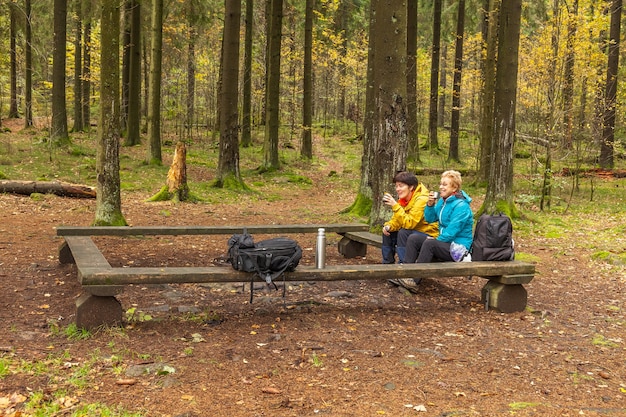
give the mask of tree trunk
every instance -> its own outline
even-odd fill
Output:
[[[32,39],[31,10],[32,12],[31,4],[31,0],[25,0],[25,13],[26,19],[25,42],[24,50],[25,48],[25,112],[24,116],[26,128],[33,126],[32,99],[32,74],[33,70],[32,65]]]
[[[218,172],[218,186],[234,189],[239,189],[243,187],[239,167],[239,152],[238,131],[239,127],[238,102],[239,63],[240,27],[241,0],[226,0],[222,48],[222,73],[220,108],[220,132]]]
[[[130,0],[130,33],[129,56],[128,100],[127,107],[128,116],[126,128],[126,134],[125,145],[130,146],[140,145],[141,139],[140,135],[141,119],[141,3],[137,0]]]
[[[382,226],[389,215],[388,211],[382,203],[382,196],[385,191],[389,191],[392,179],[397,171],[405,170],[408,150],[405,101],[406,97],[406,18],[407,8],[403,0],[379,0],[376,7],[374,76],[375,82],[375,99],[377,115],[372,131],[373,164],[369,167],[372,187],[372,208],[370,214],[370,226]]]
[[[195,44],[197,42],[196,13],[194,5],[194,0],[187,0],[188,8],[188,14],[187,18],[188,26],[187,30],[188,34],[187,57],[187,84],[186,107],[186,126],[188,139],[193,139],[193,128],[195,116],[195,83],[196,67]]]
[[[498,45],[494,115],[494,142],[488,188],[481,212],[492,213],[499,211],[514,217],[518,215],[514,205],[513,196],[513,150],[515,138],[515,118],[520,31],[522,0],[510,0],[502,3],[498,37],[499,41]]]
[[[420,161],[419,150],[417,96],[417,41],[418,35],[417,30],[418,12],[417,1],[407,1],[407,73],[406,77],[407,81],[407,96],[406,103],[407,119],[408,153],[409,157],[416,161]]]
[[[16,49],[17,25],[17,14],[16,5],[13,0],[9,3],[10,13],[10,49],[9,53],[10,57],[10,97],[9,118],[19,118],[17,94],[17,53]]]
[[[429,140],[428,144],[430,149],[438,149],[437,122],[438,101],[439,89],[438,76],[439,78],[440,52],[441,15],[442,0],[434,0],[433,35],[431,57],[430,97],[429,102]]]
[[[151,47],[150,75],[149,80],[148,134],[149,148],[148,160],[150,164],[161,165],[162,161],[160,112],[161,92],[162,56],[162,31],[163,9],[163,0],[154,0],[152,12]]]
[[[91,84],[91,23],[92,15],[91,2],[86,0],[83,10],[84,33],[83,40],[83,59],[82,82],[82,114],[85,130],[89,132],[91,121],[90,112]]]
[[[459,128],[460,124],[461,94],[462,68],[463,60],[464,29],[465,9],[465,0],[458,0],[458,12],[456,38],[455,55],[455,63],[453,79],[452,109],[450,137],[450,142],[448,160],[453,161],[460,162],[459,149]]]
[[[494,111],[494,107],[496,59],[498,40],[498,25],[500,10],[500,0],[486,0],[487,8],[485,14],[485,22],[487,26],[483,31],[485,50],[483,54],[484,58],[482,65],[481,113],[480,132],[479,171],[478,175],[479,181],[484,182],[488,181],[491,170],[492,152],[493,147]]]
[[[127,225],[121,211],[121,193],[119,169],[120,122],[119,69],[120,4],[118,0],[102,0],[101,16],[101,63],[100,78],[101,82],[100,93],[100,109],[98,135],[98,143],[96,159],[97,189],[96,209],[94,225],[100,226],[119,225]]]
[[[121,97],[120,124],[122,136],[126,137],[127,133],[129,93],[130,67],[130,56],[131,52],[130,48],[131,40],[131,18],[132,0],[123,0],[122,2],[124,7],[123,11],[122,54],[122,66]]]
[[[444,42],[441,51],[440,59],[439,80],[437,109],[437,127],[444,127],[446,104],[447,75],[447,53],[448,51],[447,42]]]
[[[614,145],[617,96],[618,74],[619,68],[620,36],[620,28],[622,8],[622,0],[612,0],[610,12],[610,24],[608,62],[607,68],[605,98],[605,108],[603,118],[603,139],[601,145],[601,149],[599,163],[602,168],[613,168],[614,164]]]
[[[372,186],[371,179],[372,167],[374,163],[373,134],[377,111],[376,104],[374,70],[376,50],[376,36],[375,27],[377,18],[376,13],[376,9],[378,6],[378,0],[371,0],[370,7],[368,33],[368,52],[366,72],[366,90],[364,119],[363,150],[361,161],[361,171],[359,187],[359,191],[355,200],[345,211],[358,216],[369,216],[371,212],[372,202]]]
[[[268,53],[266,71],[267,71],[266,102],[266,117],[264,147],[264,169],[269,170],[275,170],[280,168],[278,151],[279,135],[279,113],[281,49],[283,0],[271,0],[271,15],[269,16],[268,49]]]
[[[573,101],[574,95],[574,82],[575,46],[577,29],[578,9],[578,0],[573,0],[571,8],[568,5],[568,28],[566,46],[566,52],[564,68],[563,106],[564,119],[563,121],[565,129],[564,146],[569,149],[572,148],[573,142],[574,110],[574,105]]]
[[[52,113],[51,131],[50,134],[52,142],[59,144],[68,144],[70,140],[68,130],[66,102],[65,82],[66,60],[66,30],[67,8],[67,0],[54,0],[54,32],[52,90],[52,97],[51,101]]]
[[[561,23],[560,18],[560,0],[553,0],[553,16],[551,40],[551,44],[552,54],[549,61],[547,74],[548,86],[546,97],[548,106],[547,113],[545,117],[546,151],[540,202],[540,210],[543,211],[545,207],[551,207],[552,175],[552,148],[556,134],[560,129],[556,126],[557,122],[556,114],[557,70],[557,62],[559,54],[559,45],[560,41],[559,36]]]
[[[251,131],[252,121],[252,66],[254,17],[254,0],[246,0],[245,23],[244,55],[243,72],[243,84],[242,88],[243,92],[242,99],[242,125],[241,146],[248,147],[252,145]]]
[[[337,36],[340,40],[338,47],[338,66],[339,82],[337,98],[337,107],[336,112],[338,121],[342,121],[345,117],[346,99],[346,79],[347,73],[346,62],[345,64],[348,48],[348,31],[347,18],[348,9],[346,1],[342,1],[338,4],[336,16],[336,26],[335,31]]]
[[[314,5],[315,0],[306,0],[305,18],[304,39],[303,100],[303,131],[301,152],[301,156],[306,159],[312,159],[313,155],[312,146],[312,99],[313,95],[312,66],[313,19]]]
[[[74,116],[74,124],[72,130],[75,132],[80,132],[84,130],[84,123],[82,111],[82,29],[82,0],[75,0],[75,18],[74,63],[74,84],[73,88],[74,92],[74,106],[73,110]]]

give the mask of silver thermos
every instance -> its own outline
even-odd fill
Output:
[[[326,243],[325,228],[319,228],[317,237],[315,259],[316,263],[315,264],[317,269],[322,269],[325,267],[326,253],[325,248],[326,250]]]

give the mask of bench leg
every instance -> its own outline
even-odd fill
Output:
[[[367,249],[367,245],[363,243],[352,240],[346,237],[342,237],[338,244],[338,252],[346,258],[351,258],[362,257],[366,256]]]
[[[59,262],[62,264],[75,264],[75,261],[70,248],[68,244],[64,241],[61,245],[59,249]]]
[[[491,281],[489,281],[483,286],[481,294],[481,301],[486,308],[492,308],[500,312],[507,313],[520,312],[525,310],[527,303],[527,290],[520,284],[506,285]]]
[[[122,310],[121,303],[113,296],[98,296],[88,293],[84,293],[76,300],[76,323],[77,327],[85,329],[93,329],[103,325],[107,325],[114,326],[122,323]]]

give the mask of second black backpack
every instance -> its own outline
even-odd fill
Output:
[[[484,214],[480,216],[475,228],[472,247],[471,251],[472,261],[509,261],[514,259],[514,244],[512,236],[513,229],[511,219],[507,216],[503,214],[498,214],[492,215]]]

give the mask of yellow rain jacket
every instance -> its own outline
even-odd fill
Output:
[[[420,231],[433,237],[438,237],[438,222],[428,223],[424,220],[424,211],[429,195],[429,190],[420,182],[414,191],[410,201],[403,207],[398,201],[392,208],[393,214],[391,219],[383,225],[390,226],[390,231],[394,232],[400,230],[401,228]]]

